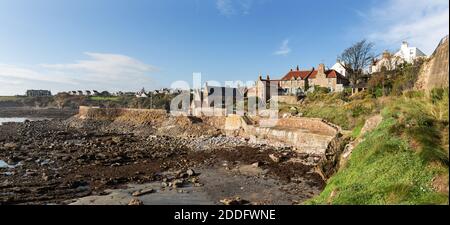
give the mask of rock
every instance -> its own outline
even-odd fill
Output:
[[[236,198],[226,198],[219,201],[225,205],[246,205],[250,204],[250,202],[246,200],[244,200],[239,197],[234,197]]]
[[[112,141],[117,144],[121,143],[122,142],[122,138],[118,136],[114,136],[116,137],[112,137]]]
[[[257,167],[261,166],[261,163],[260,162],[256,162],[250,165],[254,166],[252,167]]]
[[[36,176],[37,174],[35,171],[27,169],[24,176]]]
[[[4,146],[5,148],[10,149],[17,149],[18,147],[19,146],[15,143],[11,142],[9,143],[5,143]]]
[[[184,183],[184,181],[179,179],[177,179],[173,181],[172,184],[173,187],[176,188],[182,187]]]
[[[375,115],[366,120],[364,125],[361,129],[360,134],[359,136],[361,137],[365,134],[373,130],[380,124],[382,120],[382,116],[380,115]]]
[[[186,172],[188,176],[194,176],[196,174],[194,170],[190,169],[189,168]]]
[[[42,175],[42,179],[45,181],[48,181],[49,180],[49,176],[47,175],[45,174],[47,173],[43,173]]]
[[[194,184],[199,182],[199,179],[197,177],[193,177],[189,180],[191,183],[195,183]]]
[[[130,205],[144,205],[144,204],[140,199],[134,198],[127,204]]]
[[[133,196],[137,197],[138,196],[149,194],[154,192],[155,191],[151,188],[147,189],[145,189],[133,192],[132,195]]]
[[[7,164],[11,165],[15,165],[16,164],[16,160],[12,158],[8,160],[7,163]]]
[[[276,163],[280,162],[280,158],[274,155],[275,154],[270,154],[269,157],[272,161]]]

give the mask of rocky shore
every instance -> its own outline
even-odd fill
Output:
[[[292,204],[301,202],[319,193],[323,187],[324,181],[315,171],[314,165],[319,161],[319,156],[297,153],[288,146],[273,146],[255,143],[247,139],[236,137],[228,137],[216,132],[212,135],[180,135],[162,134],[150,126],[128,126],[124,124],[121,129],[114,129],[118,124],[113,125],[106,121],[81,121],[73,118],[67,120],[59,119],[40,121],[28,121],[24,123],[7,123],[0,126],[0,160],[4,160],[4,165],[0,167],[0,204],[68,204],[82,197],[95,195],[102,196],[107,189],[122,188],[129,184],[145,184],[151,182],[158,182],[158,188],[150,191],[140,190],[144,196],[154,191],[169,190],[185,187],[201,187],[210,194],[211,199],[218,204],[224,199],[239,194],[248,196],[238,196],[257,204]],[[269,200],[262,195],[257,196],[249,189],[246,193],[242,191],[251,180],[256,188],[268,180],[275,181],[270,184],[278,194]],[[197,171],[215,171],[222,171],[222,176],[229,177],[230,182],[225,185],[217,185],[224,180],[203,177]],[[231,181],[237,176],[243,177],[239,180]]]
[[[73,109],[67,108],[63,109],[53,108],[45,108],[25,107],[0,107],[0,118],[3,117],[22,117],[45,118],[55,118],[66,119],[78,113],[78,109]]]

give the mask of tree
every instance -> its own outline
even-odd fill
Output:
[[[344,50],[344,51],[338,58],[338,60],[342,66],[346,69],[350,83],[353,85],[357,84],[358,80],[362,77],[365,68],[370,65],[374,57],[372,51],[373,43],[363,40],[354,44],[350,47]]]
[[[100,94],[100,96],[105,97],[109,97],[112,95],[107,91],[102,91]]]

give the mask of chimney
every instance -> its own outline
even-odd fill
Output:
[[[296,70],[299,71],[299,67],[298,64]]]
[[[259,80],[262,80],[262,75],[259,75]]]
[[[270,78],[268,74],[266,78],[268,80],[270,80]]]
[[[389,51],[385,50],[382,55],[382,58],[386,59],[390,57],[390,55]]]
[[[291,67],[290,71],[292,72],[293,70]]]
[[[403,41],[402,44],[401,48],[408,48],[408,42],[407,41]]]
[[[319,63],[318,69],[318,73],[324,74],[325,72],[325,66],[322,62],[320,65]]]

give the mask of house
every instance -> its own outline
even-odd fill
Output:
[[[344,86],[348,86],[349,82],[347,78],[335,70],[331,69],[327,70],[324,64],[319,64],[318,69],[313,68],[310,70],[300,70],[297,66],[297,70],[292,70],[285,75],[281,80],[279,86],[283,89],[285,93],[293,95],[308,91],[310,87],[318,86],[321,87],[328,88],[332,91],[338,92],[343,91]]]
[[[331,67],[331,69],[336,71],[345,77],[347,77],[347,72],[345,68],[344,69],[345,64],[344,62],[338,61]]]
[[[27,90],[26,92],[26,96],[31,97],[39,97],[48,96],[52,96],[51,91],[47,90]]]
[[[247,92],[247,96],[249,97],[254,96],[258,97],[262,102],[267,102],[270,98],[271,100],[271,96],[278,95],[281,90],[280,88],[280,84],[281,80],[279,80],[275,79],[275,80],[271,79],[269,75],[268,74],[264,80],[261,75],[260,75],[257,81],[256,82],[255,89],[248,89],[252,92]]]
[[[400,58],[403,60],[408,63],[412,63],[419,58],[423,58],[428,56],[420,50],[416,47],[410,47],[408,43],[409,42],[403,41],[401,46],[399,50],[393,55]]]
[[[136,93],[136,97],[140,98],[144,97],[144,98],[149,96],[147,95],[145,89],[143,88],[142,87],[141,91],[140,91]]]
[[[197,116],[210,113],[216,115],[225,115],[233,113],[235,109],[234,105],[238,102],[244,100],[244,96],[246,92],[246,88],[238,87],[237,88],[229,87],[211,86],[206,83],[203,89],[199,89],[193,90],[193,99],[190,106],[192,115]]]
[[[269,76],[265,79],[260,76],[256,84],[256,90],[251,93],[266,101],[270,99],[274,95],[284,95],[301,96],[312,87],[318,86],[330,89],[331,91],[338,92],[343,91],[344,87],[349,85],[348,79],[337,71],[333,69],[327,70],[324,64],[320,64],[317,70],[313,68],[309,70],[300,70],[298,66],[297,66],[296,70],[291,69],[287,74],[280,79],[271,80]]]
[[[392,54],[386,50],[382,53],[381,58],[375,59],[374,59],[370,68],[369,72],[372,73],[380,72],[384,70],[389,70],[387,71],[393,70],[399,65],[403,62],[401,58]]]
[[[369,69],[369,73],[373,73],[380,72],[383,70],[388,70],[388,71],[396,69],[398,65],[405,63],[409,63],[413,64],[419,59],[428,57],[428,56],[416,47],[410,47],[408,43],[405,40],[397,52],[393,54],[386,50],[382,53],[381,57],[374,59]]]

